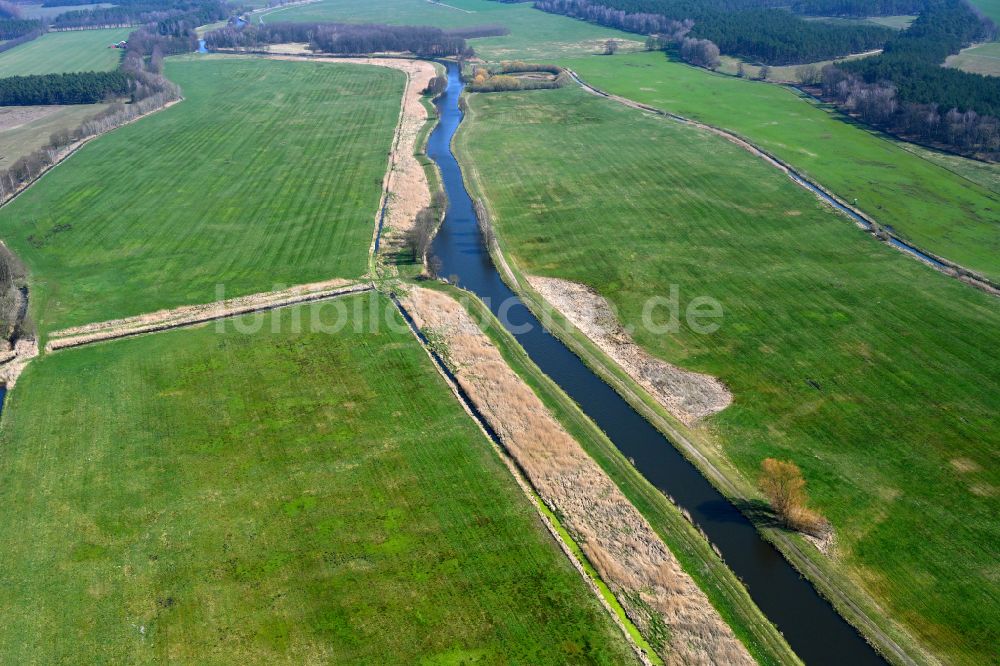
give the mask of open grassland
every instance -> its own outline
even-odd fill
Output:
[[[84,105],[25,107],[0,107],[0,169],[8,168],[14,161],[47,145],[53,132],[65,129],[71,130],[76,128],[86,119],[106,108],[105,104]]]
[[[1000,164],[969,159],[950,153],[927,148],[916,144],[908,143],[900,143],[899,146],[956,174],[980,185],[996,194],[1000,195]]]
[[[971,4],[976,7],[995,22],[1000,24],[1000,0],[970,0]]]
[[[3,414],[0,501],[0,654],[4,663],[59,663],[85,653],[92,662],[303,663],[632,663],[621,635],[540,523],[534,508],[440,378],[387,299],[361,295],[344,302],[348,325],[338,333],[292,333],[293,322],[317,312],[328,327],[341,320],[333,304],[280,310],[261,317],[261,331],[247,334],[253,321],[158,334],[45,356],[23,374]]]
[[[974,73],[993,76],[1000,76],[1000,42],[991,42],[963,50],[959,53],[946,58],[945,66],[955,68]]]
[[[428,25],[447,28],[493,25],[504,25],[511,31],[507,36],[475,39],[469,42],[479,57],[489,60],[527,59],[534,60],[577,56],[602,52],[607,39],[621,40],[623,50],[641,48],[644,37],[534,10],[529,3],[505,4],[488,0],[450,0],[446,3],[436,3],[425,0],[385,0],[376,4],[363,0],[322,0],[316,3],[293,7],[267,16],[266,22],[293,21],[299,22],[330,21],[384,23],[411,25]]]
[[[991,660],[1000,630],[1000,616],[990,612],[997,594],[996,563],[1000,434],[995,416],[1000,410],[1000,308],[996,299],[945,276],[866,236],[771,167],[718,137],[571,89],[472,96],[470,117],[455,142],[463,162],[491,205],[500,242],[524,272],[585,282],[613,302],[639,344],[667,361],[723,379],[736,402],[689,433],[711,453],[719,448],[746,479],[754,480],[764,457],[790,459],[802,466],[814,504],[836,527],[835,563],[932,649],[954,663],[978,664]],[[719,300],[725,313],[720,330],[701,336],[686,326],[660,335],[643,326],[643,307],[651,296],[667,297],[676,284],[682,309],[701,295]],[[664,325],[667,315],[661,309],[654,322]]]
[[[111,44],[127,38],[130,28],[115,29],[67,31],[49,33],[0,54],[0,77],[86,71],[109,71],[117,68],[123,51],[107,47]]]
[[[736,132],[768,150],[850,202],[857,200],[857,207],[914,244],[994,279],[1000,279],[1000,197],[979,185],[907,151],[894,142],[861,127],[840,114],[785,88],[711,73],[670,60],[661,53],[640,53],[606,57],[594,57],[562,62],[576,70],[584,80],[604,90]]]
[[[0,212],[0,236],[26,260],[31,270],[35,315],[43,331],[188,304],[201,303],[336,277],[351,278],[363,275],[404,82],[404,74],[382,67],[224,58],[168,62],[167,76],[181,85],[187,98],[182,103],[92,142]]]

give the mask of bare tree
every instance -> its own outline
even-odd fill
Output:
[[[766,81],[770,74],[771,70],[770,66],[764,64],[759,68],[758,73],[758,79],[762,81]]]
[[[605,42],[604,49],[604,55],[613,55],[617,52],[619,47],[617,42],[613,39],[609,39]]]
[[[804,85],[815,85],[821,81],[822,75],[819,67],[814,64],[805,64],[796,68],[796,77],[799,82]]]
[[[717,68],[720,63],[720,52],[718,46],[709,40],[705,39],[697,39],[685,37],[681,44],[680,54],[683,59],[693,65],[713,69]]]

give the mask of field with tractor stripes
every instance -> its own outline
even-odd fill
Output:
[[[341,320],[332,302],[279,310],[212,327],[174,331],[51,354],[33,362],[4,409],[0,465],[0,662],[94,662],[142,664],[171,661],[206,663],[635,664],[621,633],[547,532],[533,507],[474,422],[469,418],[387,297],[368,294],[348,297],[349,323]],[[337,333],[297,331],[296,320],[347,323]]]
[[[381,67],[219,58],[168,62],[166,75],[184,89],[185,101],[88,144],[0,212],[0,229],[7,242],[31,268],[33,315],[43,331],[339,277],[354,278],[363,274],[404,82],[403,73]]]

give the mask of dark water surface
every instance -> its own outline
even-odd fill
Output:
[[[651,483],[674,498],[687,511],[720,550],[727,564],[746,584],[754,601],[781,631],[797,654],[808,664],[862,665],[886,663],[871,647],[757,531],[746,517],[704,478],[699,471],[680,454],[668,440],[556,338],[549,334],[502,280],[485,247],[476,220],[473,204],[463,184],[460,168],[449,146],[463,115],[457,106],[462,86],[457,67],[449,64],[449,87],[437,103],[441,121],[429,138],[428,154],[439,165],[450,206],[432,250],[442,261],[441,275],[456,276],[460,285],[478,295],[507,327],[537,365],[569,394]]]

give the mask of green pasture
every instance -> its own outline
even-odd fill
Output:
[[[87,71],[109,71],[118,67],[123,51],[108,46],[126,38],[132,30],[128,28],[66,31],[48,33],[0,54],[0,78],[4,77]]]
[[[719,75],[672,61],[661,53],[638,53],[607,57],[584,58],[563,63],[577,71],[584,80],[600,88],[663,109],[735,131],[779,157],[851,203],[917,245],[994,279],[1000,278],[1000,197],[979,185],[907,151],[896,142],[871,131],[839,113],[786,88]]]
[[[33,362],[8,399],[0,430],[0,611],[0,659],[6,663],[58,663],[85,660],[95,663],[457,663],[614,664],[635,662],[620,633],[540,522],[535,509],[442,380],[387,298],[365,295],[187,330],[175,331],[53,354]]]
[[[959,53],[948,57],[945,63],[946,66],[963,70],[968,72],[992,76],[1000,76],[1000,42],[991,42],[964,49]]]
[[[184,89],[185,99],[176,105],[97,139],[52,172],[0,212],[0,235],[31,268],[33,311],[42,331],[333,278],[355,278],[365,274],[374,221],[404,82],[403,73],[382,67],[207,57],[168,62],[167,75]]]
[[[601,53],[607,39],[621,40],[623,51],[641,48],[645,37],[542,12],[533,8],[530,3],[507,4],[485,0],[449,0],[445,2],[430,2],[426,0],[386,0],[376,3],[359,0],[321,0],[318,2],[297,6],[267,14],[264,21],[326,22],[333,21],[401,24],[406,25],[430,25],[448,29],[477,26],[502,25],[511,30],[508,36],[474,39],[469,42],[479,57],[489,60],[541,60]]]
[[[984,611],[1000,591],[992,574],[1000,531],[995,520],[1000,480],[997,463],[1000,361],[994,351],[1000,343],[1000,309],[997,299],[947,277],[871,238],[769,165],[716,136],[571,89],[471,96],[471,114],[455,142],[467,172],[490,203],[499,239],[509,255],[525,272],[586,282],[612,302],[641,345],[672,363],[720,377],[735,395],[735,404],[693,429],[692,438],[721,453],[752,483],[764,457],[791,459],[803,468],[814,506],[836,526],[835,561],[885,609],[948,662],[974,664],[990,660],[1000,631],[1000,616]],[[653,297],[668,297],[675,286],[683,324],[677,329],[657,330],[644,324],[643,311]],[[683,323],[684,310],[697,298],[715,298],[725,313],[717,332],[703,335]],[[668,325],[668,310],[661,305],[647,312],[655,325]]]

